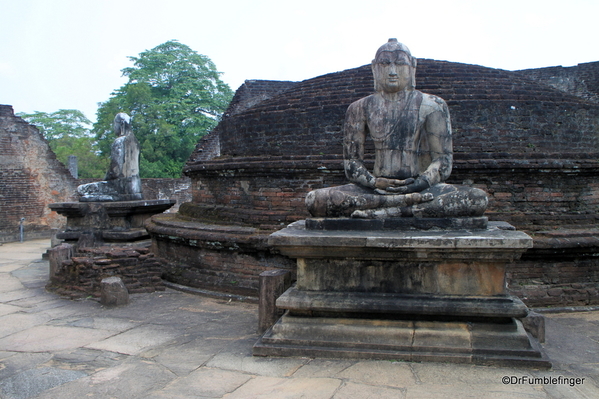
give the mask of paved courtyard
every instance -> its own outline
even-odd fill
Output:
[[[251,355],[252,346],[257,339],[257,305],[200,297],[168,289],[164,292],[132,295],[129,306],[109,309],[94,300],[71,301],[45,291],[49,265],[41,256],[49,247],[49,239],[0,245],[0,399],[50,398],[142,398],[146,399],[213,398],[242,399],[257,398],[304,398],[308,399],[377,398],[599,398],[599,311],[547,314],[547,342],[543,345],[554,366],[552,370],[535,370],[432,363],[294,358],[256,358]]]

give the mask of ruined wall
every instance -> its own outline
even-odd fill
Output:
[[[90,295],[100,299],[101,293],[101,282],[103,278],[116,276],[121,278],[129,293],[146,293],[166,290],[161,278],[163,263],[152,254],[147,246],[132,245],[125,247],[114,247],[106,246],[94,248],[81,248],[71,259],[63,260],[56,268],[48,283],[47,288],[61,295],[76,299],[85,298]]]
[[[59,162],[46,141],[36,127],[15,116],[12,106],[0,104],[0,242],[19,240],[19,223],[21,218],[25,218],[24,225],[26,238],[49,237],[52,229],[60,227],[64,222],[63,218],[50,210],[47,205],[51,203],[71,201],[77,184],[63,164]]]
[[[173,199],[177,201],[175,205],[166,212],[176,212],[181,204],[191,200],[191,180],[187,176],[182,178],[175,179],[169,178],[148,178],[142,179],[142,190],[145,199],[156,199],[160,200],[167,199]]]
[[[240,113],[287,90],[295,85],[297,82],[283,81],[247,80],[237,90],[226,111],[224,112],[223,117],[227,118]],[[216,130],[203,137],[197,144],[193,153],[191,154],[190,159],[196,162],[206,161],[220,156],[220,133]]]

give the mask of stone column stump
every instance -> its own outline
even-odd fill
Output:
[[[48,250],[49,270],[49,278],[51,282],[55,282],[57,275],[62,271],[63,265],[63,261],[70,260],[73,255],[74,245],[64,243]]]
[[[282,314],[282,311],[276,307],[276,300],[291,284],[290,272],[286,270],[278,269],[265,271],[260,274],[259,281],[259,322],[258,333],[263,333],[275,323]]]

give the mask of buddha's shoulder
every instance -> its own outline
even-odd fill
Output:
[[[447,111],[447,105],[445,101],[440,97],[430,94],[426,93],[422,93],[421,112],[430,113],[437,111]]]

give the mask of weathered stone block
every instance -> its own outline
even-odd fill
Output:
[[[105,306],[121,306],[129,304],[129,293],[123,282],[120,277],[110,277],[102,279],[101,284],[101,303]]]
[[[545,320],[544,316],[535,312],[530,312],[527,316],[521,319],[523,325],[526,331],[527,331],[541,343],[545,343]]]

